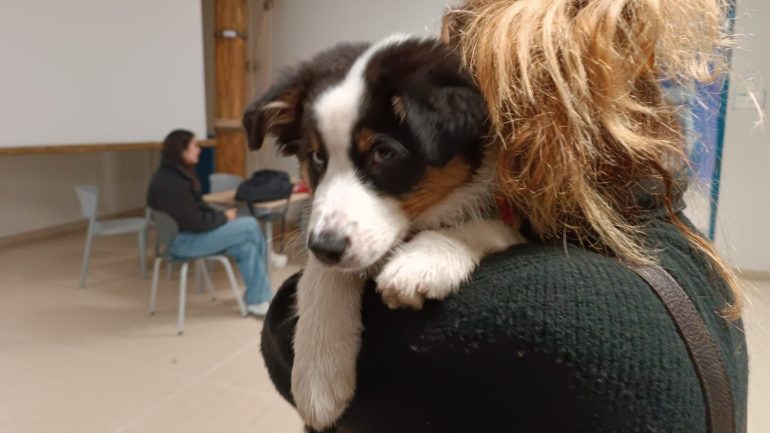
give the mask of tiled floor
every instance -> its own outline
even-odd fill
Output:
[[[301,423],[291,407],[275,392],[269,380],[259,350],[261,320],[240,317],[223,271],[212,273],[219,300],[212,302],[208,295],[194,293],[195,281],[191,273],[184,337],[176,336],[177,278],[171,281],[161,277],[157,315],[147,315],[150,280],[140,280],[133,237],[97,238],[86,290],[77,287],[83,237],[80,233],[0,251],[0,433],[97,433],[240,432],[301,433]],[[271,271],[274,288],[298,267]]]
[[[7,433],[214,433],[301,432],[301,424],[290,406],[279,397],[270,383],[259,352],[260,320],[240,317],[222,271],[213,274],[220,299],[212,303],[207,295],[194,293],[194,278],[190,280],[185,336],[177,337],[175,330],[177,280],[161,279],[158,313],[151,317],[146,313],[150,281],[139,279],[133,237],[97,238],[87,289],[77,289],[83,234],[75,234],[0,250],[0,432]],[[750,397],[750,433],[770,432],[770,283],[754,282],[749,292],[751,303],[746,314],[752,366]],[[274,288],[297,267],[291,267],[272,273]]]

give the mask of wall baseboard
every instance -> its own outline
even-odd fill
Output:
[[[110,152],[153,150],[160,150],[162,147],[162,142],[127,142],[125,143],[89,144],[74,144],[52,145],[29,146],[9,147],[0,147],[0,155],[44,155],[68,153]],[[215,147],[216,143],[214,139],[202,139],[197,141],[200,147]]]
[[[88,225],[88,221],[84,219],[76,221],[57,225],[41,229],[0,237],[0,248],[8,247],[20,244],[72,233],[85,230]],[[144,208],[138,208],[125,211],[99,216],[99,219],[121,218],[128,217],[144,217]]]
[[[20,244],[68,234],[80,231],[85,231],[88,224],[87,220],[83,219],[81,220],[41,229],[0,237],[0,248],[13,246]],[[144,208],[134,209],[106,215],[98,217],[102,219],[133,217],[144,217]],[[273,235],[274,233],[274,242],[280,242],[280,239],[283,234],[280,229],[280,224],[274,224]],[[296,222],[288,219],[286,230],[288,234],[299,229]]]

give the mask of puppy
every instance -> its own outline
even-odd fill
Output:
[[[332,426],[354,395],[361,330],[361,292],[366,278],[373,275],[384,300],[392,309],[401,306],[421,308],[425,299],[442,299],[455,292],[485,255],[503,250],[524,240],[518,232],[498,219],[489,218],[495,151],[484,138],[488,132],[486,104],[457,55],[437,40],[395,35],[373,44],[343,44],[322,53],[291,71],[245,111],[244,124],[252,150],[260,148],[266,135],[274,135],[282,153],[298,157],[302,175],[314,191],[306,243],[311,253],[297,288],[298,321],[294,341],[295,354],[291,389],[299,413],[308,425],[319,430]]]

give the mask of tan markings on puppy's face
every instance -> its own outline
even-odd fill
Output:
[[[315,152],[317,152],[321,150],[321,145],[319,137],[317,132],[313,131],[310,135],[309,141],[311,149]]]
[[[397,96],[393,97],[391,102],[394,112],[399,120],[399,121],[403,122],[405,119],[407,114],[405,105],[401,97]]]
[[[263,113],[267,125],[269,129],[288,124],[296,120],[295,106],[296,102],[296,95],[292,91],[282,96],[281,100],[272,101],[259,108]]]
[[[464,158],[457,156],[442,168],[428,168],[424,177],[414,189],[414,190],[399,200],[401,207],[411,220],[413,220],[425,211],[440,201],[453,191],[468,181],[472,173],[472,169]]]
[[[359,151],[363,154],[368,153],[374,143],[375,133],[371,130],[367,128],[362,128],[356,135],[356,145]]]

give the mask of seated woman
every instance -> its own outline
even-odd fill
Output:
[[[251,217],[236,218],[236,209],[231,209],[223,212],[210,206],[202,200],[200,185],[194,171],[201,151],[192,132],[184,130],[174,130],[166,137],[163,144],[162,161],[150,184],[147,202],[151,208],[168,213],[177,223],[180,231],[170,248],[171,254],[181,257],[196,257],[222,253],[235,258],[246,286],[245,303],[250,314],[261,317],[267,313],[272,293],[265,265],[266,241],[256,220]]]
[[[684,138],[674,108],[664,99],[661,78],[681,82],[713,79],[711,72],[722,72],[724,10],[720,0],[662,1],[658,0],[468,0],[445,18],[445,39],[462,53],[490,105],[493,143],[501,148],[498,169],[500,192],[528,222],[530,242],[485,259],[471,279],[457,294],[441,302],[427,302],[421,311],[388,309],[370,281],[362,303],[363,332],[355,396],[337,423],[338,431],[349,433],[414,433],[527,432],[550,433],[636,432],[699,433],[713,432],[706,392],[671,315],[654,291],[625,264],[657,262],[682,286],[717,345],[729,377],[732,405],[724,407],[733,432],[746,432],[747,354],[735,277],[708,241],[697,234],[682,212],[685,182],[678,181],[687,164]],[[290,402],[297,276],[280,288],[265,321],[261,345],[270,376],[279,392]]]

